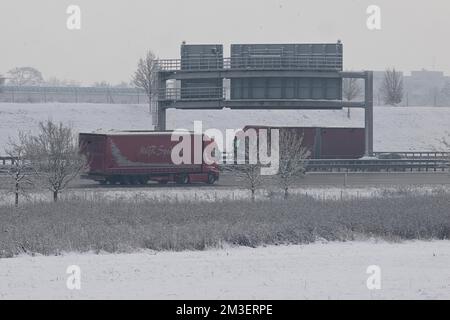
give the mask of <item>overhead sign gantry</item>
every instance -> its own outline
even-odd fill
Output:
[[[154,110],[154,126],[160,130],[165,130],[167,108],[186,109],[220,109],[225,108],[238,109],[340,109],[345,107],[365,109],[366,155],[373,155],[373,75],[372,71],[356,72],[343,72],[343,47],[341,42],[336,43],[316,44],[231,44],[231,57],[223,58],[223,46],[218,44],[202,45],[193,45],[181,44],[181,59],[167,59],[158,61],[158,92]],[[359,78],[365,81],[365,94],[364,101],[343,101],[342,96],[342,82],[343,78]],[[167,87],[168,80],[176,81],[181,85],[173,87]],[[229,87],[223,84],[229,82]]]

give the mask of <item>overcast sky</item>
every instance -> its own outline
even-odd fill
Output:
[[[231,43],[279,43],[334,42],[340,38],[344,45],[344,60],[346,69],[365,69],[382,70],[389,66],[394,66],[401,70],[436,69],[450,73],[450,0],[238,0],[68,0],[0,0],[0,74],[16,66],[32,66],[38,68],[46,78],[55,77],[80,81],[85,84],[105,80],[112,83],[129,80],[135,68],[137,60],[147,49],[151,49],[160,57],[176,59],[179,55],[179,45],[184,40],[188,43],[223,43],[226,56]],[[372,4],[381,6],[381,31],[369,31],[366,26],[366,8]],[[66,26],[66,9],[71,3],[81,7],[81,30],[68,30]]]

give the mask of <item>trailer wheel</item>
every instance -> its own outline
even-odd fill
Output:
[[[213,174],[209,173],[208,174],[207,183],[210,184],[214,184],[216,180],[215,176]]]
[[[122,176],[121,178],[120,176],[120,184],[123,185],[127,185],[131,184],[131,182],[130,178],[126,176]]]
[[[189,184],[190,180],[188,175],[186,174],[184,174],[180,176],[177,180],[178,183],[181,184]]]
[[[139,177],[138,179],[138,183],[142,185],[148,184],[147,183],[147,178],[145,177]]]

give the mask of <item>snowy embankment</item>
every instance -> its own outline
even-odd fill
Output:
[[[22,104],[0,103],[0,155],[4,154],[4,149],[9,136],[16,137],[18,130],[35,130],[38,122],[49,119],[72,124],[75,130],[81,132],[104,131],[116,129],[140,129],[149,130],[153,128],[147,105],[91,104],[58,103],[36,104]],[[169,129],[180,128],[193,129],[193,120],[203,120],[203,129],[214,128],[223,130],[241,128],[249,124],[262,125],[311,126],[364,127],[364,115],[362,110],[357,109],[351,110],[351,117],[347,118],[347,110],[246,110],[192,110],[186,111],[169,109],[167,116],[167,124]],[[376,151],[392,151],[425,150],[444,149],[439,140],[450,134],[450,107],[443,108],[429,107],[374,107],[374,147]]]
[[[0,259],[0,299],[32,298],[39,299],[248,299],[450,299],[450,241],[442,241],[393,243],[366,241],[367,242],[319,243],[305,245],[275,246],[253,248],[226,248],[222,250],[171,252],[144,251],[132,254],[71,254],[49,257],[36,257],[24,256],[8,259]],[[80,266],[80,290],[68,290],[66,283],[69,275],[65,272],[70,265]],[[367,267],[377,265],[381,272],[381,289],[372,291],[367,288],[367,280],[372,275],[367,273]]]

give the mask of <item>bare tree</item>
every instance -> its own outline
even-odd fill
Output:
[[[34,68],[30,67],[19,67],[13,69],[8,72],[8,77],[9,79],[8,84],[16,86],[33,86],[41,84],[44,80],[42,76],[41,72]]]
[[[343,96],[347,101],[351,101],[353,100],[362,94],[362,88],[358,81],[358,79],[354,78],[344,78],[342,83],[343,87],[342,88],[343,92]],[[348,118],[350,118],[350,108],[348,108],[347,113]]]
[[[153,52],[149,50],[144,58],[139,59],[137,70],[136,70],[132,80],[134,85],[138,88],[144,90],[148,98],[149,106],[149,110],[151,113],[151,105],[152,101],[157,93],[156,91],[157,83],[157,72],[158,68],[157,59]]]
[[[26,157],[25,146],[24,141],[26,140],[26,136],[23,132],[19,132],[19,136],[17,141],[13,141],[10,137],[6,151],[7,156],[11,157],[12,165],[8,168],[7,172],[11,179],[12,179],[13,185],[12,191],[16,200],[14,202],[16,207],[19,205],[19,196],[21,195],[26,196],[29,188],[33,186],[33,177],[35,176],[35,172],[30,165],[30,163]]]
[[[387,69],[384,75],[384,78],[380,90],[383,100],[385,104],[394,106],[398,104],[402,101],[403,95],[403,79],[402,74],[398,72],[394,69]]]
[[[289,189],[295,181],[304,176],[307,159],[311,154],[310,150],[304,146],[303,139],[304,141],[304,136],[292,129],[285,129],[287,128],[281,130],[280,135],[280,147],[279,145],[280,155],[278,175],[280,184],[284,192],[284,198],[287,199],[289,194]]]
[[[237,164],[225,167],[225,170],[230,172],[236,177],[237,181],[242,183],[243,187],[251,191],[251,199],[253,203],[255,201],[256,193],[257,189],[260,188],[263,182],[261,172],[261,164],[250,164]]]
[[[251,191],[251,200],[255,202],[256,191],[263,184],[263,179],[261,172],[262,165],[258,160],[258,153],[257,149],[258,141],[256,131],[252,130],[247,130],[247,132],[241,132],[236,134],[234,142],[234,164],[225,166],[223,170],[230,172],[242,186]]]
[[[26,158],[30,160],[32,166],[36,171],[39,178],[39,182],[53,193],[53,200],[57,202],[59,193],[64,190],[73,179],[77,177],[81,170],[85,169],[86,163],[86,159],[80,153],[76,137],[71,128],[63,125],[62,123],[56,124],[49,120],[48,121],[39,123],[39,131],[37,135],[28,135],[24,140],[24,145]]]

